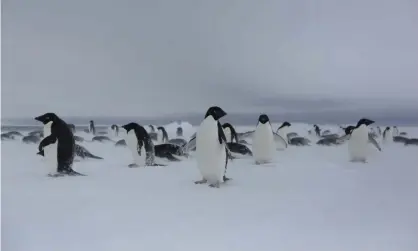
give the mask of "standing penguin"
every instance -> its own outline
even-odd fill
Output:
[[[51,167],[56,164],[56,174],[49,174],[49,176],[55,176],[72,175],[70,176],[79,175],[83,175],[71,169],[73,163],[75,152],[75,140],[72,132],[68,125],[54,113],[46,113],[42,115],[35,118],[35,120],[42,122],[45,126],[45,130],[48,134],[40,143],[38,147],[39,152],[43,152],[46,146],[48,150],[48,155],[49,164]],[[55,158],[53,158],[52,154],[55,154],[56,152]],[[51,144],[51,149],[47,147]]]
[[[393,126],[392,132],[392,136],[399,136],[399,131],[397,127],[398,126]]]
[[[261,164],[270,162],[273,160],[276,147],[274,139],[274,135],[272,129],[269,118],[265,113],[259,116],[257,125],[254,133],[252,146],[253,154],[256,164]]]
[[[112,131],[115,137],[118,137],[119,131],[119,126],[115,124],[114,123],[111,127],[111,131]]]
[[[355,127],[351,129],[347,129],[347,133],[350,133],[348,144],[348,149],[351,162],[361,162],[366,163],[368,152],[368,144],[371,140],[375,147],[377,147],[380,152],[381,150],[379,146],[378,146],[376,141],[371,137],[369,137],[369,130],[368,126],[375,122],[366,118],[360,119]]]
[[[93,120],[90,120],[89,123],[88,131],[94,135],[96,134],[96,132],[95,125]]]
[[[384,143],[393,141],[393,135],[392,128],[388,126],[387,126],[383,132],[383,141]]]
[[[183,135],[183,131],[182,127],[178,127],[176,130],[176,136],[178,137],[182,137]]]
[[[154,145],[150,137],[144,127],[141,126],[136,123],[132,122],[122,126],[127,132],[126,139],[126,143],[128,147],[131,151],[133,159],[134,159],[134,163],[129,165],[129,167],[148,166],[155,166],[154,161],[155,158]]]
[[[227,144],[225,135],[222,126],[218,120],[226,115],[226,112],[216,105],[208,109],[204,119],[200,125],[196,133],[196,156],[198,168],[202,176],[202,180],[194,182],[197,184],[209,183],[211,187],[215,187],[219,188],[220,184],[228,180],[225,176],[228,162],[228,156],[226,144]]]
[[[222,126],[222,127],[224,131],[225,136],[228,143],[233,141],[235,138],[235,142],[238,143],[238,139],[237,134],[234,127],[229,123],[224,123]]]
[[[292,125],[288,122],[286,121],[284,122],[283,122],[281,126],[277,129],[276,133],[284,139],[287,141],[285,142],[289,142],[289,139],[287,135],[287,128],[291,126]]]
[[[162,134],[161,141],[163,143],[164,143],[168,142],[169,138],[168,140],[168,136],[167,132],[164,127],[160,126],[156,128],[158,129],[156,130],[161,131],[161,136]]]

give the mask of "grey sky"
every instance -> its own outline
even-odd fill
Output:
[[[391,1],[387,0],[274,0],[81,0],[2,0],[2,117],[31,116],[48,111],[53,111],[64,116],[73,115],[83,116],[96,115],[144,116],[203,111],[210,105],[219,104],[229,111],[296,110],[349,108],[357,109],[363,106],[393,106],[406,107],[418,104],[418,1],[410,0]]]

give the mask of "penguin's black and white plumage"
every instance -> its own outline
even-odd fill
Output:
[[[110,129],[112,133],[112,136],[117,137],[119,136],[119,126],[115,124],[114,124],[112,125],[111,125]]]
[[[91,120],[89,121],[88,132],[93,134],[94,136],[96,133],[95,125],[93,120]]]
[[[238,137],[234,127],[229,123],[224,123],[222,126],[222,127],[224,131],[225,136],[228,143],[230,142],[234,142],[234,138],[235,139],[235,143],[238,143]]]
[[[209,187],[219,187],[221,183],[222,183],[229,179],[225,177],[228,161],[228,152],[226,138],[222,127],[219,121],[219,119],[225,116],[226,112],[218,106],[212,106],[207,111],[204,119],[197,130],[195,139],[196,143],[196,159],[198,168],[202,176],[202,180],[194,182],[197,184],[209,183]]]
[[[168,136],[167,132],[163,126],[159,126],[158,128],[157,126],[157,129],[160,133],[161,131],[161,142],[164,143],[168,142],[169,138],[168,140]]]
[[[178,127],[176,130],[176,136],[178,137],[182,137],[183,135],[183,131],[182,127]]]
[[[287,133],[287,128],[291,126],[291,124],[289,122],[285,121],[285,123],[284,121],[278,129],[277,129],[276,133],[284,139],[287,141],[285,142],[289,142],[289,139]]]
[[[373,138],[369,136],[369,130],[368,126],[375,122],[366,118],[363,118],[358,121],[357,125],[353,128],[347,128],[345,133],[349,133],[348,145],[348,149],[350,158],[350,161],[355,162],[362,162],[366,163],[368,154],[368,143],[371,142],[380,152],[381,150],[377,143]]]
[[[72,169],[75,153],[75,140],[72,131],[65,122],[61,119],[54,113],[46,113],[42,115],[35,118],[35,120],[42,122],[45,126],[45,133],[49,133],[44,138],[39,144],[38,149],[39,152],[45,151],[47,149],[49,156],[47,156],[50,168],[52,169],[53,165],[56,165],[55,174],[50,174],[50,176],[75,175],[82,175]],[[52,148],[48,148],[49,145]],[[54,159],[54,154],[56,154]]]
[[[154,160],[155,158],[154,145],[145,128],[136,123],[132,122],[122,126],[127,132],[126,139],[126,143],[132,154],[133,159],[135,163],[128,166],[132,167],[136,167],[153,166],[155,165]]]
[[[393,131],[391,127],[387,126],[383,132],[383,142],[386,143],[393,141]]]
[[[322,136],[321,135],[321,130],[319,126],[315,124],[314,127],[315,132],[318,137]]]
[[[274,134],[270,123],[269,118],[266,114],[260,114],[257,125],[254,133],[253,138],[252,146],[253,154],[256,164],[262,164],[271,162],[273,160],[276,149],[276,146],[274,138]]]
[[[399,128],[398,130],[397,126],[393,126],[392,132],[392,136],[399,136]]]

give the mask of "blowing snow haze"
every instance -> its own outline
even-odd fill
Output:
[[[418,2],[405,0],[396,1],[356,0],[351,1],[331,0],[254,1],[250,0],[163,0],[114,1],[102,0],[3,0],[2,9],[2,117],[31,117],[49,111],[65,116],[160,116],[193,113],[203,114],[207,107],[214,104],[221,106],[229,113],[306,113],[322,111],[357,111],[360,117],[364,110],[370,109],[377,113],[416,116],[418,101]]]

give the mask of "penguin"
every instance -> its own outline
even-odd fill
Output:
[[[115,146],[127,146],[126,141],[123,139],[120,140],[115,143]]]
[[[279,135],[288,142],[289,140],[288,136],[287,135],[287,128],[291,126],[292,125],[288,122],[287,121],[283,122],[281,126],[276,130],[276,133]]]
[[[412,145],[417,145],[418,147],[418,138],[410,138],[412,139],[408,139],[405,143],[405,146]]]
[[[83,142],[84,140],[84,138],[79,136],[74,135],[74,137],[75,141],[79,142]]]
[[[45,147],[56,144],[56,161],[54,158],[53,164],[57,163],[56,170],[56,174],[49,174],[49,176],[54,177],[62,176],[66,175],[75,176],[83,176],[85,175],[77,172],[72,169],[75,153],[75,140],[72,132],[68,125],[54,113],[46,113],[34,119],[41,122],[45,125],[49,125],[44,129],[50,128],[50,134],[48,135],[39,143],[38,150],[40,152],[44,151]]]
[[[84,147],[80,145],[76,144],[75,145],[75,152],[76,156],[81,158],[84,159],[88,158],[95,159],[102,159],[104,158],[95,155],[90,152]],[[37,153],[37,154],[45,157],[45,147],[43,150]]]
[[[157,127],[157,130],[160,131],[161,131],[162,135],[161,143],[162,141],[162,143],[166,143],[168,140],[168,135],[164,127],[162,126]]]
[[[398,126],[393,126],[392,132],[392,136],[399,136],[399,131],[397,127]]]
[[[389,142],[393,140],[393,135],[392,128],[388,126],[387,126],[383,132],[383,139],[384,143],[385,143]]]
[[[73,134],[76,130],[76,128],[74,124],[68,124],[68,127],[72,130]]]
[[[111,125],[111,131],[112,131],[114,136],[117,137],[118,137],[119,133],[119,126],[115,124]]]
[[[148,125],[149,129],[150,127],[150,132],[155,132],[155,129],[153,125]]]
[[[272,128],[270,123],[269,118],[266,114],[260,114],[257,125],[254,133],[252,146],[253,154],[255,161],[256,165],[272,162],[276,148],[274,139],[274,135],[272,131]]]
[[[315,124],[314,127],[315,132],[318,137],[321,135],[321,130],[318,125]]]
[[[32,131],[28,133],[28,136],[33,136],[42,137],[40,138],[44,137],[44,135],[43,131],[35,130],[37,131]]]
[[[89,123],[88,132],[93,134],[94,136],[96,133],[95,125],[93,120],[90,120]]]
[[[188,142],[184,139],[180,138],[176,138],[174,139],[170,139],[168,142],[168,143],[177,145],[182,146],[186,145],[187,143]]]
[[[132,122],[122,126],[122,128],[126,130],[127,133],[126,138],[126,143],[128,147],[131,151],[134,163],[129,165],[129,167],[160,166],[154,163],[155,155],[154,145],[145,128],[136,123]]]
[[[224,131],[225,136],[227,140],[227,142],[233,142],[235,138],[235,142],[238,143],[238,139],[237,134],[234,127],[229,123],[224,123],[222,126],[222,127]]]
[[[197,130],[195,139],[196,145],[196,154],[197,166],[203,179],[195,182],[195,184],[200,184],[209,183],[209,186],[219,188],[220,184],[230,179],[225,176],[228,163],[228,152],[226,138],[222,126],[218,120],[228,114],[221,108],[217,106],[213,106],[208,109],[202,122]]]
[[[12,135],[8,133],[2,133],[1,136],[1,140],[13,140],[15,139],[14,135]]]
[[[303,137],[295,136],[297,137],[293,137],[288,140],[288,142],[290,145],[301,146],[309,146],[311,142],[309,139]]]
[[[408,141],[409,139],[403,136],[394,136],[393,139],[394,142],[399,143],[404,143]]]
[[[291,133],[287,133],[287,135],[286,135],[288,140],[294,137],[298,137],[299,135],[295,132],[289,132]]]
[[[36,135],[27,135],[29,136],[25,136],[22,138],[22,142],[29,144],[33,143],[35,144],[41,141],[40,137]]]
[[[376,141],[372,137],[370,139],[368,126],[376,122],[367,118],[363,118],[358,121],[356,126],[351,130],[350,135],[348,141],[348,149],[351,162],[360,162],[367,163],[368,148],[368,144],[371,139],[374,146],[381,152],[381,150]]]
[[[160,158],[164,158],[170,161],[179,161],[181,160],[175,157],[178,156],[187,156],[184,152],[182,146],[177,145],[168,143],[165,143],[157,145],[154,146],[155,156]]]
[[[109,138],[110,137],[104,136],[94,136],[91,140],[91,142],[96,142],[94,141],[101,142],[109,141],[113,142],[114,141]]]
[[[241,158],[241,156],[253,156],[253,154],[252,152],[246,145],[234,142],[228,142],[227,144],[229,151],[230,149],[231,155],[235,158]]]
[[[178,137],[182,137],[183,135],[183,131],[182,127],[178,127],[176,130],[176,136]]]

